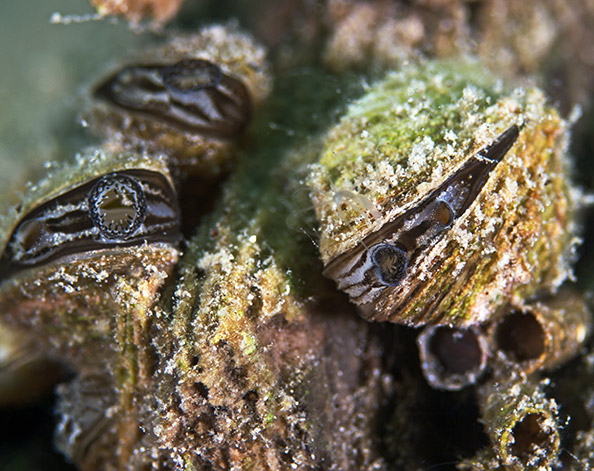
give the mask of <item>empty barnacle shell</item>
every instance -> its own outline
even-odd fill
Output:
[[[162,47],[147,51],[129,63],[119,67],[95,86],[91,93],[95,99],[92,110],[84,119],[96,132],[114,142],[167,152],[173,160],[202,174],[218,174],[226,168],[233,152],[233,146],[242,135],[251,116],[253,106],[263,100],[270,90],[270,82],[265,59],[265,50],[248,35],[228,26],[209,26],[196,34],[176,37]]]
[[[475,383],[484,371],[486,367],[489,348],[486,337],[477,325],[467,329],[444,326],[426,326],[417,339],[423,373],[429,384],[434,388],[448,390],[458,390]]]
[[[497,359],[507,365],[519,368],[525,375],[543,368],[551,368],[563,363],[578,353],[587,337],[590,329],[591,315],[585,301],[580,293],[564,288],[554,297],[525,304],[518,308],[510,309],[508,313],[491,325],[489,334],[491,347]]]
[[[472,62],[453,63],[431,62],[419,65],[409,65],[372,86],[362,98],[352,104],[337,126],[328,133],[319,162],[311,167],[308,179],[320,228],[320,252],[325,266],[324,274],[335,281],[367,319],[418,325],[429,323],[462,326],[481,323],[491,318],[513,297],[527,298],[537,291],[553,291],[568,277],[571,248],[575,242],[573,216],[577,198],[567,177],[566,145],[567,125],[537,88],[507,90],[480,71],[480,65]],[[370,202],[382,217],[374,216],[362,205],[336,204],[334,194],[345,190],[354,191]]]
[[[21,204],[0,219],[3,252],[0,261],[0,302],[1,320],[9,328],[28,330],[35,335],[38,344],[45,344],[47,330],[54,332],[48,353],[59,358],[65,345],[86,350],[101,347],[88,339],[100,340],[110,335],[118,314],[142,313],[152,304],[158,289],[171,271],[178,258],[180,215],[177,200],[164,156],[134,153],[118,154],[99,148],[78,155],[75,164],[55,168],[39,183],[29,186]],[[89,357],[68,354],[75,361],[91,361]]]
[[[517,471],[529,469],[550,470],[557,464],[560,447],[560,425],[558,415],[558,405],[554,400],[547,397],[543,390],[547,384],[547,380],[540,382],[528,380],[524,375],[513,375],[497,378],[480,387],[478,392],[482,418],[496,456],[506,469]]]

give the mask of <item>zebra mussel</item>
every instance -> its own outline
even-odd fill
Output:
[[[284,216],[303,207],[288,200],[298,171],[312,152],[300,146],[304,141],[269,136],[282,120],[260,120],[255,137],[262,139],[230,182],[216,210],[184,242],[185,259],[177,264],[180,220],[186,213],[176,207],[177,165],[210,168],[202,152],[213,142],[229,144],[246,125],[233,97],[222,88],[226,78],[242,77],[211,58],[176,56],[131,62],[103,82],[106,133],[106,145],[83,152],[72,169],[52,171],[51,181],[36,188],[3,224],[4,276],[0,289],[3,327],[33,334],[36,349],[67,362],[77,376],[59,389],[57,445],[82,469],[251,469],[262,464],[272,469],[334,467],[390,470],[376,432],[390,390],[399,389],[411,398],[425,386],[416,376],[414,389],[383,368],[389,348],[375,328],[354,316],[345,299],[321,282],[312,248],[306,238],[291,237]],[[467,64],[408,66],[367,91],[328,138],[321,164],[311,168],[310,183],[322,225],[321,246],[328,276],[334,277],[368,318],[418,325],[428,324],[418,344],[427,355],[425,373],[434,388],[460,389],[488,372],[494,355],[518,377],[566,360],[584,339],[585,308],[574,319],[544,302],[567,276],[574,236],[573,214],[577,199],[567,178],[563,144],[566,125],[545,102],[537,89],[506,91]],[[540,396],[540,386],[520,390],[514,381],[484,389],[481,413],[498,460],[548,466],[559,452],[559,423],[553,400],[533,401],[529,415],[522,397]],[[525,332],[525,317],[537,324],[535,339],[543,338],[542,348],[527,352],[508,341],[507,332]],[[500,424],[502,402],[495,396],[506,390],[516,413],[514,421]],[[191,157],[182,155],[186,149],[165,144],[194,134],[202,139]],[[275,118],[305,113],[298,91]],[[395,426],[396,447],[408,450],[415,437]],[[124,103],[137,92],[150,106],[135,110]],[[418,424],[418,415],[400,411],[397,419]],[[213,103],[213,115],[202,111],[204,103]],[[413,410],[409,402],[396,400],[400,408]]]
[[[219,66],[202,59],[184,59],[169,65],[150,64],[126,66],[100,84],[94,91],[94,97],[109,103],[128,113],[139,117],[143,116],[178,130],[207,137],[230,138],[240,135],[245,128],[251,113],[251,104],[248,91],[241,81],[223,73]]]

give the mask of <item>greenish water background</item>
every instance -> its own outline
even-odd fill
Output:
[[[81,107],[86,84],[96,78],[114,58],[124,54],[140,42],[140,36],[130,31],[125,22],[95,21],[67,24],[51,24],[50,19],[55,12],[64,16],[93,14],[86,0],[5,0],[0,3],[0,62],[2,66],[0,77],[0,184],[0,190],[18,188],[23,180],[42,171],[44,161],[70,158],[77,145],[85,140],[84,134],[77,129],[76,116]]]

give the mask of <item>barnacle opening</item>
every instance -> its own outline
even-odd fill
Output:
[[[381,283],[388,286],[396,286],[405,278],[409,260],[408,255],[406,251],[394,245],[383,243],[372,247],[371,259],[377,270],[378,277]]]
[[[481,363],[482,354],[482,350],[476,336],[472,331],[446,327],[439,327],[434,333],[430,340],[429,349],[444,370],[448,374],[464,374],[479,367]]]
[[[427,327],[418,338],[418,343],[423,373],[429,384],[435,388],[449,390],[458,390],[475,383],[477,379],[486,367],[486,347],[484,339],[476,328],[463,329],[445,326]]]
[[[555,443],[555,434],[550,432],[544,424],[546,417],[544,414],[536,413],[529,413],[513,426],[512,433],[514,441],[510,446],[510,450],[512,454],[525,464],[531,463],[534,459],[538,457],[538,450],[548,450]]]
[[[543,326],[531,312],[514,312],[500,320],[496,328],[495,339],[497,348],[505,353],[510,359],[519,363],[536,359],[540,357],[545,351],[545,332]]]
[[[146,213],[146,203],[144,193],[140,185],[134,180],[124,175],[108,175],[99,180],[93,188],[89,196],[89,206],[91,219],[103,236],[109,239],[125,239],[133,234],[143,221]]]

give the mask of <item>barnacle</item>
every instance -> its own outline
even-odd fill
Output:
[[[421,333],[417,340],[423,373],[428,382],[435,388],[449,390],[457,390],[477,382],[478,378],[483,374],[487,365],[487,358],[489,354],[489,345],[485,335],[477,326],[467,329],[456,328],[444,326],[427,326]]]
[[[568,276],[569,257],[574,237],[573,215],[577,203],[575,193],[564,176],[567,166],[565,151],[567,125],[553,108],[547,106],[539,89],[507,91],[482,74],[476,63],[434,63],[430,62],[389,74],[349,108],[339,124],[329,132],[318,163],[311,168],[309,179],[314,204],[320,224],[320,250],[327,276],[357,304],[364,318],[418,325],[429,323],[465,326],[484,322],[494,317],[506,302],[515,296],[530,297],[538,291],[554,291]],[[354,204],[349,211],[337,209],[332,196],[344,188],[356,188],[383,216],[372,220]]]
[[[394,57],[416,58],[369,86],[360,76],[332,76],[316,66],[287,70],[285,65],[302,59],[289,48],[274,56],[276,90],[270,96],[270,72],[264,62],[264,49],[232,26],[210,26],[191,36],[175,36],[167,43],[121,64],[97,84],[85,122],[106,141],[99,147],[83,151],[73,163],[50,166],[47,178],[26,187],[21,201],[1,216],[0,341],[0,403],[31,400],[58,380],[56,446],[81,470],[331,469],[383,471],[458,464],[459,469],[553,469],[564,456],[559,450],[570,448],[580,466],[592,462],[591,366],[581,359],[554,371],[583,348],[592,324],[583,293],[558,288],[570,274],[580,196],[568,176],[565,147],[569,126],[535,87],[508,89],[467,58],[445,62],[417,60],[417,45],[434,43],[417,4],[352,3],[346,16],[361,23],[349,10],[380,19],[379,11],[403,11],[403,20],[368,21],[372,43],[356,63],[387,65],[378,46]],[[326,62],[349,68],[348,34],[326,48]],[[408,27],[418,27],[401,50],[382,34]],[[450,52],[470,30],[436,32]],[[336,280],[366,318],[394,322],[369,324],[322,273]],[[57,373],[38,382],[35,372],[51,364]],[[303,180],[309,185],[319,223],[315,222]],[[232,168],[233,172],[218,193],[218,177]],[[441,7],[434,4],[422,6],[432,18]],[[467,6],[458,3],[448,11],[464,12]],[[328,8],[345,8],[345,2],[329,2]],[[315,250],[319,235],[323,264]]]
[[[84,119],[95,132],[119,145],[129,145],[166,153],[171,160],[180,164],[194,173],[208,177],[217,175],[226,170],[252,114],[252,108],[263,100],[270,91],[270,81],[263,47],[259,45],[249,36],[230,26],[209,26],[192,35],[174,37],[161,47],[148,50],[131,62],[120,67],[95,85],[92,93],[95,99]]]
[[[590,312],[582,295],[572,290],[561,290],[557,295],[549,299],[545,299],[514,309],[509,309],[505,316],[493,323],[490,329],[491,345],[498,360],[503,362],[508,366],[515,366],[526,375],[543,368],[550,369],[563,363],[575,355],[589,334],[591,318]]]
[[[492,323],[481,326],[476,325],[466,329],[446,326],[428,326],[423,329],[417,340],[423,373],[430,384],[438,389],[455,390],[475,383],[488,366],[496,371],[511,370],[523,375],[529,375],[542,369],[552,369],[576,355],[590,334],[591,313],[582,295],[574,290],[563,289],[554,296],[531,302],[525,302],[520,306],[507,306],[500,318],[494,319]]]
[[[534,380],[526,380],[524,376],[512,377],[498,378],[482,386],[479,393],[482,411],[482,419],[485,423],[487,432],[492,442],[495,454],[501,464],[511,470],[538,469],[548,469],[557,464],[560,442],[560,425],[558,415],[558,405],[554,400],[547,398],[543,391],[544,385]]]

